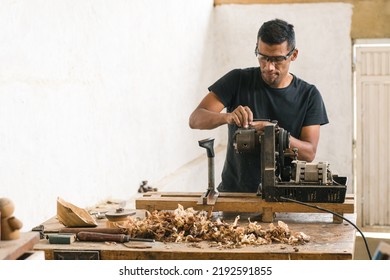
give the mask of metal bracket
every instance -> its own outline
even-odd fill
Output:
[[[44,225],[40,225],[35,227],[31,230],[34,231],[39,232],[40,236],[40,239],[45,239],[44,229]]]
[[[54,250],[53,253],[53,259],[56,260],[100,260],[100,251],[80,251],[60,250]]]

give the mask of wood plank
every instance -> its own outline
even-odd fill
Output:
[[[267,202],[254,193],[220,193],[218,198],[212,209],[214,211],[237,212],[248,212],[261,214],[265,212],[264,221],[270,222],[271,213],[283,212],[300,213],[323,213],[322,210],[291,202]],[[149,211],[158,210],[175,210],[179,204],[186,208],[192,207],[196,210],[201,210],[210,211],[211,208],[207,205],[198,204],[202,193],[198,192],[191,193],[179,192],[165,192],[158,195],[154,194],[146,194],[142,197],[136,199],[135,204],[136,209],[145,209]],[[355,204],[353,195],[348,195],[343,203],[308,203],[334,212],[341,215],[348,213],[355,213]],[[339,223],[343,220],[335,215],[333,221]]]
[[[20,238],[15,240],[9,240],[5,241],[5,240],[0,241],[0,260],[15,260],[22,256],[22,255],[28,251],[33,249],[34,245],[38,242],[39,242],[40,237],[38,232],[29,232],[23,233],[22,231]]]
[[[286,4],[291,3],[289,4],[306,3],[321,3],[325,1],[323,0],[214,0],[214,4],[215,6],[219,5],[230,4]],[[328,0],[325,2],[343,2],[350,3],[354,1],[352,0]]]

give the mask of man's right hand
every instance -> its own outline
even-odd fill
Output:
[[[251,110],[248,106],[242,106],[240,105],[232,112],[228,114],[228,118],[227,120],[228,124],[234,124],[238,126],[238,127],[242,127],[247,128],[252,125],[253,121],[253,114]]]
[[[251,110],[248,106],[244,106],[240,105],[234,111],[230,113],[220,113],[225,107],[223,103],[218,99],[217,95],[210,91],[203,99],[196,109],[194,110],[189,119],[189,126],[194,129],[212,129],[220,126],[226,124],[235,125],[246,128],[250,127],[253,123],[253,114]]]

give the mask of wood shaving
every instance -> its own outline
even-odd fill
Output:
[[[145,242],[135,242],[131,241],[133,242],[127,242],[123,243],[123,245],[129,248],[138,249],[145,249],[152,248],[152,245],[150,244],[145,244]]]
[[[213,221],[209,218],[207,211],[196,211],[192,208],[185,209],[179,204],[177,209],[173,211],[160,211],[146,212],[145,218],[130,217],[126,222],[118,226],[124,229],[129,236],[133,238],[150,238],[162,242],[189,242],[191,243],[205,241],[209,242],[209,246],[224,249],[240,248],[247,245],[266,245],[274,243],[294,245],[301,245],[309,242],[310,237],[302,232],[291,232],[285,222],[279,221],[276,226],[272,223],[266,228],[256,222],[251,222],[249,218],[246,226],[239,226],[240,215],[231,224],[220,219]]]

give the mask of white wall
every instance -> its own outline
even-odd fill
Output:
[[[318,86],[326,102],[331,123],[323,128],[317,159],[328,160],[341,175],[350,175],[352,158],[351,138],[352,134],[351,53],[349,34],[352,7],[348,4],[325,4],[221,6],[213,8],[213,0],[120,0],[116,1],[70,0],[8,0],[0,3],[0,197],[10,197],[16,204],[15,215],[24,222],[24,230],[28,230],[54,215],[58,196],[81,207],[88,207],[108,197],[127,199],[135,194],[141,181],[147,179],[152,185],[206,151],[197,145],[197,140],[215,136],[217,145],[225,140],[226,127],[211,131],[190,130],[188,126],[188,118],[193,109],[207,92],[207,87],[232,67],[254,66],[257,62],[253,54],[258,29],[263,21],[277,17],[285,18],[296,26],[297,44],[300,54],[292,69],[295,74]]]
[[[81,207],[91,206],[106,198],[127,198],[136,193],[140,182],[146,178],[152,183],[204,152],[198,145],[196,141],[212,134],[191,130],[188,125],[188,118],[199,98],[208,89],[204,77],[207,61],[203,58],[212,48],[212,41],[208,39],[213,8],[213,0],[165,0],[122,0],[118,1],[104,0],[17,0],[19,1],[0,1],[0,197],[9,197],[16,205],[15,215],[24,222],[24,230],[28,230],[56,214],[56,200],[58,196]]]

